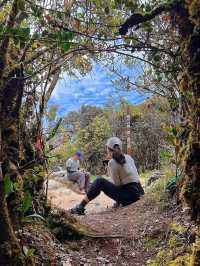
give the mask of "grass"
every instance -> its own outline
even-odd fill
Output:
[[[145,185],[149,177],[153,175],[155,172],[155,170],[150,170],[152,171],[146,171],[142,173],[139,174],[140,178],[140,183],[141,181],[142,185]]]
[[[162,210],[166,208],[170,205],[171,200],[169,198],[168,192],[167,194],[165,190],[166,188],[166,186],[169,181],[174,174],[172,170],[168,168],[167,169],[163,169],[162,172],[166,174],[165,175],[158,179],[148,187],[146,187],[145,192],[146,192],[145,196],[146,200],[146,204],[154,204],[158,206]],[[143,182],[146,183],[147,179],[151,176],[153,172],[151,170],[148,175],[148,172],[143,175]]]

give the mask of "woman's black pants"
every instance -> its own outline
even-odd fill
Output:
[[[90,201],[97,197],[100,193],[101,192],[103,192],[109,197],[115,201],[119,204],[121,204],[124,206],[128,205],[136,201],[140,198],[140,189],[138,183],[134,182],[127,184],[119,186],[117,186],[109,181],[101,177],[98,177],[91,185],[91,186],[88,192],[87,191],[87,196]]]

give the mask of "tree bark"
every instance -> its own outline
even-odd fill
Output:
[[[200,146],[200,21],[199,16],[200,8],[200,4],[198,0],[187,2],[186,7],[188,15],[188,20],[181,20],[186,24],[190,24],[189,26],[185,25],[191,31],[182,33],[183,42],[182,43],[182,61],[184,62],[185,68],[180,81],[179,89],[182,96],[182,116],[181,133],[179,139],[179,150],[178,154],[179,162],[181,163],[185,173],[185,178],[182,186],[181,195],[184,200],[188,203],[192,211],[192,218],[196,220],[196,219],[200,218]],[[184,29],[183,24],[178,27]]]
[[[50,98],[53,91],[54,90],[57,83],[58,82],[61,71],[62,70],[58,70],[54,73],[53,78],[49,86],[48,87],[45,97],[44,109],[46,110],[47,104]]]
[[[0,48],[0,79],[2,83],[2,77],[4,77],[4,70],[6,69],[7,65],[7,56],[10,40],[10,38],[8,34],[5,34],[5,35],[1,43]],[[14,27],[15,23],[15,19],[19,12],[18,3],[18,1],[16,0],[14,0],[12,5],[11,12],[10,12],[8,21],[6,27],[10,29]],[[1,90],[1,85],[0,88]]]
[[[3,182],[3,178],[1,166],[0,167],[0,232],[1,230],[0,239],[0,259],[1,265],[18,265],[20,266],[24,264],[24,261],[21,252],[20,246],[13,229],[9,215],[8,210],[7,204],[5,196]]]
[[[19,114],[22,100],[24,84],[23,79],[23,68],[19,68],[14,70],[4,83],[5,87],[1,87],[0,108],[1,119],[0,122],[0,160],[1,164],[0,191],[0,226],[1,230],[0,239],[0,260],[6,263],[2,265],[25,265],[20,245],[15,235],[12,222],[16,223],[19,221],[20,213],[16,210],[19,206],[20,202],[21,191],[13,193],[12,198],[8,197],[7,200],[4,190],[4,178],[7,174],[13,182],[17,182],[22,187],[23,184],[18,175],[16,166],[19,161]]]
[[[178,157],[179,163],[183,169],[185,175],[181,187],[181,195],[182,200],[187,202],[191,208],[192,212],[192,218],[195,219],[200,218],[200,155],[199,157],[200,151],[200,21],[199,17],[200,11],[200,4],[199,0],[184,1],[174,0],[169,3],[163,4],[146,14],[134,14],[120,27],[119,32],[124,36],[128,31],[128,29],[150,20],[163,13],[169,12],[171,16],[171,20],[176,20],[177,31],[179,32],[181,39],[181,62],[184,69],[182,71],[178,89],[181,96],[181,107],[180,105],[182,120],[180,126],[181,128],[178,135],[178,144],[176,148],[178,152]]]

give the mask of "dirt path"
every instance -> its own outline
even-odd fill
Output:
[[[115,211],[109,210],[99,213],[92,213],[80,218],[81,222],[89,226],[94,230],[100,233],[104,233],[107,235],[113,235],[118,234],[122,236],[122,238],[113,239],[91,240],[81,240],[78,245],[77,252],[75,251],[72,256],[72,266],[85,265],[138,265],[138,266],[147,265],[148,262],[161,246],[162,241],[165,239],[165,235],[168,226],[176,216],[174,212],[166,212],[160,213],[157,208],[153,208],[149,206],[145,206],[145,200],[142,200],[128,207],[119,209]]]
[[[179,209],[173,207],[163,210],[160,209],[159,202],[156,204],[145,197],[134,204],[126,207],[115,210],[108,208],[114,203],[102,193],[96,200],[89,204],[86,215],[77,217],[81,222],[97,232],[106,235],[120,235],[121,237],[115,238],[89,239],[84,239],[77,241],[65,241],[65,250],[69,257],[68,263],[65,266],[93,266],[100,265],[119,266],[123,265],[132,266],[140,266],[147,265],[159,250],[165,249],[168,239],[169,226],[174,223],[185,222],[185,217],[183,218]],[[81,200],[83,196],[79,195],[68,188],[55,183],[50,185],[49,195],[52,199],[53,204],[64,209],[68,209],[75,205]]]
[[[49,181],[49,190],[48,195],[50,200],[53,205],[63,209],[67,210],[73,207],[77,204],[83,199],[84,195],[79,194],[74,191],[79,190],[76,188],[73,190],[68,186],[61,183],[52,179],[52,180]],[[96,212],[98,213],[105,210],[113,205],[113,201],[101,192],[100,196],[88,204],[87,210],[87,214]]]
[[[119,266],[123,265],[130,266],[141,266],[148,265],[158,252],[162,252],[168,248],[169,240],[172,233],[176,236],[177,232],[173,233],[170,228],[174,224],[178,224],[187,228],[188,224],[185,214],[183,214],[179,208],[172,207],[164,210],[160,209],[159,205],[148,202],[146,198],[144,198],[128,207],[122,208],[115,211],[111,210],[107,210],[100,213],[92,213],[78,218],[82,223],[90,226],[93,230],[106,235],[112,235],[119,234],[123,237],[116,238],[92,239],[85,239],[75,242],[66,243],[67,250],[71,249],[69,253],[71,264],[73,266],[78,266],[82,265],[87,266],[101,266],[105,265],[114,266]],[[169,265],[164,263],[164,261],[152,265],[161,266]],[[177,248],[178,252],[180,252],[180,248]]]

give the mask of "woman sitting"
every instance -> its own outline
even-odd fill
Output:
[[[101,177],[97,178],[91,185],[86,195],[79,205],[78,205],[69,211],[73,214],[83,215],[85,211],[85,208],[88,203],[99,195],[102,190],[107,196],[116,201],[118,205],[126,206],[133,203],[137,201],[144,192],[141,186],[139,181],[139,177],[134,161],[130,155],[124,154],[122,152],[122,143],[120,139],[116,137],[111,137],[113,138],[108,139],[106,146],[107,146],[107,152],[113,157],[108,163],[108,175],[113,179],[113,183]]]

